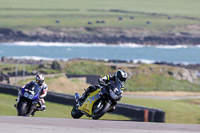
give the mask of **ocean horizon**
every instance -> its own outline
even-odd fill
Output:
[[[94,43],[90,44],[82,43],[55,43],[49,42],[51,43],[45,42],[16,42],[12,43],[0,43],[0,57],[4,57],[3,56],[11,58],[27,59],[44,60],[67,60],[77,58],[89,59],[102,60],[122,60],[131,61],[136,63],[139,62],[145,63],[164,62],[170,63],[193,64],[200,64],[200,45],[193,46],[183,45],[158,45],[154,46],[148,45],[132,44],[132,43],[113,45],[115,44],[108,44],[110,45],[99,43]]]

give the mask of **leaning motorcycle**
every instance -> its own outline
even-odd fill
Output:
[[[34,112],[35,112],[36,107],[40,99],[39,98],[39,97],[41,90],[38,85],[34,83],[30,83],[30,84],[26,89],[25,87],[20,90],[19,93],[20,99],[16,107],[18,114],[18,116],[29,116]]]
[[[121,99],[122,95],[122,89],[121,91],[122,86],[120,82],[118,82],[110,81],[108,85],[104,86],[99,86],[99,89],[89,94],[89,95],[82,103],[77,99],[79,99],[79,95],[80,94],[76,93],[75,94],[76,105],[72,108],[71,115],[73,118],[78,119],[84,115],[84,114],[89,117],[92,117],[92,119],[98,119],[102,117],[105,113],[110,111],[117,103]]]

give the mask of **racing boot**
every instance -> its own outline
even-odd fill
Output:
[[[89,94],[89,93],[91,93],[86,90],[79,99],[80,104],[81,103],[84,102],[86,98]]]
[[[43,104],[43,105],[36,107],[35,111],[45,111],[46,107],[47,106]]]
[[[82,95],[79,99],[79,100],[81,103],[84,102],[87,97],[90,93],[95,91],[96,89],[96,87],[94,86],[89,86]]]
[[[30,114],[33,116],[34,116],[36,111],[37,111],[35,108],[34,111]]]
[[[114,106],[109,110],[106,112],[113,112],[116,108],[116,106]]]
[[[39,106],[36,107],[36,111],[45,111],[46,107],[44,99],[41,98],[39,102],[38,103]]]

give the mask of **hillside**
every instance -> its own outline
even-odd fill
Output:
[[[128,79],[126,83],[125,84],[126,91],[200,91],[199,86],[200,82],[198,78],[195,74],[195,71],[189,69],[177,67],[165,65],[147,64],[137,64],[125,63],[120,65],[120,63],[115,64],[111,64],[104,62],[93,61],[81,60],[76,60],[74,61],[68,61],[66,69],[68,74],[94,74],[103,76],[109,74],[113,74],[116,70],[121,69],[127,71],[128,75]],[[99,67],[103,69],[98,69]]]
[[[51,91],[61,93],[72,94],[72,95],[76,93],[77,92],[79,92],[81,95],[84,91],[84,89],[85,89],[90,85],[86,83],[77,79],[74,79],[70,80],[63,76],[57,76],[59,77],[51,78],[46,78],[45,81],[47,83],[49,91]],[[25,79],[24,83],[27,83],[36,79],[27,79],[26,81]],[[19,81],[18,84],[18,85],[23,86],[23,82],[24,81]]]
[[[199,32],[200,27],[199,22],[200,22],[199,7],[199,1],[195,0],[170,0],[166,1],[148,0],[117,0],[119,1],[111,0],[107,1],[105,0],[97,1],[87,0],[83,1],[79,0],[74,1],[70,0],[58,0],[29,1],[25,0],[15,1],[0,0],[1,5],[0,6],[1,13],[0,14],[1,21],[0,26],[0,42],[27,41],[58,42],[72,42],[95,43],[117,44],[126,43],[132,43],[156,45],[162,44],[173,45],[181,44],[190,45],[196,45],[200,43]]]
[[[66,62],[62,61],[46,61],[48,62],[42,61],[41,64],[35,64],[35,66],[27,64],[25,65],[30,75],[38,72],[43,74],[54,73],[58,73],[56,72],[69,74],[88,75],[96,75],[103,76],[115,73],[118,69],[122,69],[128,72],[128,79],[125,85],[125,90],[130,92],[135,91],[179,91],[200,92],[199,87],[200,81],[196,74],[195,75],[195,70],[174,66],[165,65],[151,64],[145,64],[137,63],[139,64],[129,63],[111,63],[103,61],[81,60],[71,60]],[[82,88],[82,90],[88,87],[88,85],[78,80],[69,80],[64,77],[58,77],[54,79],[47,79],[48,84],[50,84],[54,89],[57,85],[63,92],[64,88],[68,87],[68,89],[73,88],[72,90],[78,90],[78,88]],[[10,74],[15,74],[15,69],[14,64],[0,63],[0,70],[6,74],[12,73]],[[22,64],[17,67],[19,71],[23,70],[23,66]],[[55,68],[52,64],[57,64]],[[64,90],[68,93],[71,91]],[[20,62],[25,60],[17,60]]]

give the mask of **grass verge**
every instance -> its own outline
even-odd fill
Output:
[[[200,101],[199,99],[185,100],[174,100],[176,101],[170,100],[154,100],[150,99],[132,98],[127,98],[123,97],[122,100],[123,103],[131,104],[148,107],[153,108],[161,109],[166,112],[166,123],[171,123],[192,124],[200,124],[200,108],[199,103],[200,105]],[[47,117],[68,118],[72,118],[70,114],[70,112],[72,108],[72,106],[63,105],[59,104],[46,102],[47,108],[48,109],[44,112],[36,112],[36,117]],[[0,115],[16,115],[16,111],[13,106],[15,102],[14,100],[16,97],[8,95],[2,94],[0,94]],[[101,119],[114,120],[131,120],[128,118],[123,116],[117,115],[115,115],[107,113],[106,115],[101,118]],[[83,119],[88,119],[88,118],[84,116]]]
[[[36,112],[35,117],[46,117],[63,118],[72,118],[71,116],[71,112],[72,106],[65,105],[59,104],[54,103],[46,102],[47,110],[43,112]],[[0,115],[5,115],[16,116],[17,114],[16,110],[13,105],[15,104],[15,101],[16,97],[14,96],[4,94],[0,93]],[[131,120],[128,118],[123,116],[110,114],[106,113],[101,119],[112,120]],[[81,117],[84,119],[88,119],[89,118],[85,116]]]
[[[148,107],[153,108],[161,109],[166,112],[165,113],[166,123],[173,123],[190,124],[200,124],[200,108],[199,104],[192,104],[188,102],[188,100],[161,100],[147,99],[135,98],[131,98],[123,97],[122,100],[123,103],[131,104]],[[193,100],[189,100],[191,103],[191,101],[195,101]]]
[[[151,75],[144,74],[140,74],[135,76],[129,80],[127,81],[126,86],[127,90],[125,91],[183,91],[198,92],[200,91],[199,89],[199,85],[190,83],[187,81],[174,79],[174,78],[166,76],[159,74],[149,74]]]

